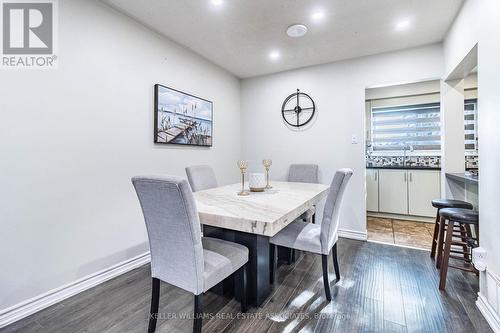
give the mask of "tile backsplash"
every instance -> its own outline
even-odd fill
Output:
[[[368,155],[366,158],[366,167],[392,167],[403,166],[403,156],[379,156]],[[407,156],[406,159],[406,166],[411,167],[422,167],[437,168],[441,167],[441,156]]]
[[[478,169],[479,165],[477,164],[479,163],[477,155],[468,155],[470,156],[465,156],[465,167],[467,170],[474,169]]]
[[[366,155],[366,167],[394,167],[403,166],[403,156],[380,156]],[[409,156],[405,158],[407,159],[406,166],[415,167],[424,167],[437,168],[441,167],[441,156]],[[468,170],[474,169],[478,169],[478,163],[479,163],[477,155],[469,155],[465,157],[465,168]]]

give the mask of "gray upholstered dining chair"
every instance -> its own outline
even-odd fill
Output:
[[[289,169],[288,178],[289,182],[317,183],[318,183],[319,179],[318,173],[319,167],[315,164],[292,164]],[[314,206],[306,211],[300,218],[305,221],[309,221],[315,224],[315,217],[316,207]]]
[[[271,246],[271,282],[274,282],[274,277],[277,261],[277,251],[276,246],[281,246],[313,253],[322,255],[322,259],[323,279],[326,297],[329,302],[331,297],[328,275],[328,256],[332,248],[333,261],[336,277],[338,281],[340,277],[337,254],[338,229],[340,212],[342,200],[346,187],[353,173],[352,169],[340,169],[335,174],[331,184],[324,208],[322,222],[320,225],[304,222],[298,219],[291,223],[270,239]]]
[[[145,220],[148,235],[151,255],[152,294],[149,326],[150,333],[155,331],[158,314],[160,291],[160,280],[171,284],[194,294],[194,318],[193,332],[201,332],[202,322],[202,294],[229,276],[236,272],[236,280],[235,287],[241,291],[241,311],[246,312],[246,264],[248,260],[248,249],[244,246],[223,240],[201,236],[200,223],[195,201],[190,187],[187,181],[179,177],[171,176],[140,176],[131,178],[139,199]]]
[[[193,192],[195,192],[203,190],[217,187],[218,185],[215,174],[213,170],[210,166],[204,165],[198,165],[194,166],[190,166],[185,168],[189,183],[191,187]]]

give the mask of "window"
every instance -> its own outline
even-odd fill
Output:
[[[371,111],[371,134],[373,151],[392,151],[401,150],[405,147],[411,146],[416,151],[423,151],[440,152],[441,148],[440,115],[440,103],[423,104],[385,107],[374,107]]]
[[[465,100],[464,109],[464,119],[465,141],[465,149],[466,153],[476,153],[477,147],[477,99],[469,99]]]

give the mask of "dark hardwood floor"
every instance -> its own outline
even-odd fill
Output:
[[[340,239],[338,252],[342,279],[336,284],[331,259],[329,260],[332,295],[332,303],[326,302],[323,290],[321,267],[321,257],[308,254],[300,256],[294,265],[280,265],[272,293],[261,308],[250,308],[247,314],[239,314],[239,303],[231,299],[211,293],[204,294],[204,304],[207,318],[203,325],[203,332],[439,332],[492,332],[475,305],[478,281],[476,276],[450,269],[446,293],[438,290],[438,274],[429,256],[429,252],[374,243]],[[4,328],[0,332],[147,332],[151,282],[149,266],[144,266],[80,294]],[[160,311],[163,316],[172,318],[158,320],[157,332],[192,332],[192,320],[181,317],[191,315],[193,310],[193,295],[162,282],[161,287]]]

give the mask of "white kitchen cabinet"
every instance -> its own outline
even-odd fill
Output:
[[[409,215],[430,217],[434,217],[436,214],[436,208],[432,207],[431,200],[441,197],[440,192],[440,170],[408,170],[408,211]]]
[[[366,184],[367,198],[366,202],[367,206],[367,211],[374,212],[379,212],[379,188],[378,169],[366,169]]]
[[[386,213],[401,214],[403,215],[408,214],[408,175],[406,170],[379,170],[379,212]]]

